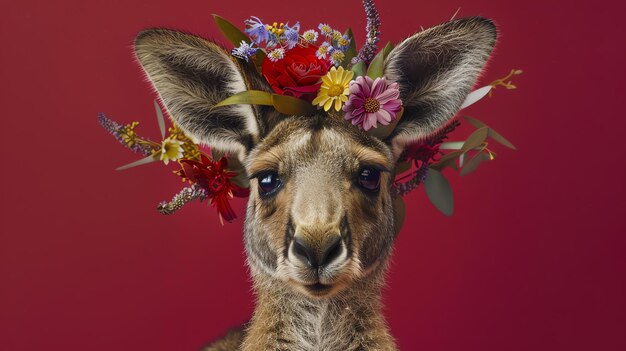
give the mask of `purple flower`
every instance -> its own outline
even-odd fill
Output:
[[[251,56],[255,55],[258,49],[258,48],[253,47],[254,44],[249,44],[244,41],[242,41],[239,47],[232,49],[231,54],[234,56],[238,58],[243,59],[247,62]]]
[[[366,131],[376,127],[378,123],[387,125],[396,119],[396,115],[401,109],[402,103],[399,97],[399,89],[397,83],[388,83],[384,77],[377,78],[374,80],[367,76],[360,76],[351,82],[349,87],[350,93],[349,98],[343,108],[346,113],[344,118],[351,121],[352,125],[358,125]]]
[[[291,49],[295,47],[299,40],[299,35],[300,25],[298,21],[294,26],[285,25],[285,30],[284,34],[285,42],[287,49]]]
[[[258,45],[263,42],[267,42],[270,38],[270,33],[268,30],[266,25],[262,23],[258,17],[253,16],[249,19],[244,21],[247,26],[245,32],[249,34],[249,36],[252,40],[252,41]]]

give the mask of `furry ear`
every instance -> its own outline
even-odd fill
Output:
[[[399,83],[400,94],[405,110],[404,114],[393,133],[387,140],[391,143],[394,153],[397,157],[407,145],[427,136],[446,124],[454,116],[461,106],[491,53],[496,42],[496,26],[489,20],[477,17],[473,17],[451,21],[420,32],[405,40],[392,50],[385,63],[385,75],[389,80]]]
[[[134,43],[135,53],[149,80],[153,85],[170,115],[187,134],[201,142],[224,151],[236,152],[241,160],[258,140],[262,125],[258,110],[250,105],[234,105],[211,109],[215,104],[232,95],[250,89],[269,89],[252,66],[238,61],[222,48],[211,42],[195,36],[175,31],[163,29],[152,29],[140,32]]]

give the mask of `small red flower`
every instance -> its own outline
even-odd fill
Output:
[[[230,205],[229,200],[235,196],[240,197],[246,197],[250,194],[248,189],[241,188],[232,183],[230,179],[236,176],[236,172],[229,171],[227,168],[228,162],[227,158],[223,157],[216,162],[201,154],[201,161],[185,159],[178,160],[182,168],[175,173],[192,183],[196,183],[207,191],[210,203],[217,208],[221,220],[223,219],[229,222],[236,218],[236,214]]]
[[[430,162],[431,160],[436,161],[435,158],[439,151],[439,145],[432,146],[427,144],[416,143],[409,146],[406,151],[406,159],[412,159],[417,161],[426,162]]]
[[[314,99],[321,84],[321,77],[327,74],[331,64],[327,59],[319,59],[316,55],[317,47],[310,45],[306,47],[297,46],[286,52],[285,57],[277,62],[273,62],[266,57],[263,61],[262,68],[263,74],[275,93],[300,98],[309,101]]]

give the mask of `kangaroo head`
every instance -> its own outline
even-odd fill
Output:
[[[457,112],[492,51],[496,36],[495,25],[482,18],[467,18],[449,22],[413,35],[395,47],[386,60],[384,73],[388,81],[398,82],[405,113],[391,135],[384,140],[372,137],[343,119],[343,114],[320,112],[314,116],[286,116],[268,107],[249,105],[212,106],[231,95],[250,89],[272,91],[269,86],[252,65],[234,58],[220,46],[195,36],[170,30],[154,29],[141,32],[135,42],[136,55],[170,115],[187,134],[212,147],[237,154],[244,165],[251,187],[245,227],[245,241],[249,264],[256,279],[282,282],[309,296],[323,297],[333,295],[385,266],[395,237],[392,195],[390,191],[394,176],[395,163],[407,145],[429,135],[447,123]]]

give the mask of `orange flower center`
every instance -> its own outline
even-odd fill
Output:
[[[373,113],[377,112],[380,108],[380,104],[376,99],[372,98],[368,98],[365,100],[364,107],[365,112],[369,113]]]

